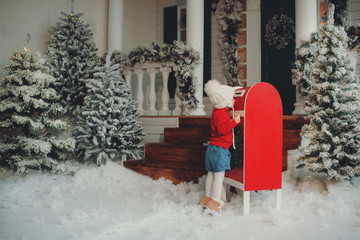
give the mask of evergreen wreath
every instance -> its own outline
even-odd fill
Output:
[[[287,15],[283,13],[281,14],[276,14],[271,18],[268,21],[265,27],[265,41],[269,46],[273,46],[278,49],[282,49],[286,48],[295,37],[295,32],[294,21]]]
[[[158,45],[153,43],[151,47],[140,46],[131,51],[127,54],[119,51],[113,51],[112,62],[120,65],[119,70],[122,71],[125,67],[133,66],[137,63],[142,64],[146,62],[155,63],[153,62],[161,63],[164,67],[167,62],[172,62],[176,64],[177,68],[175,71],[175,75],[177,82],[179,96],[182,98],[182,115],[189,115],[191,111],[196,108],[198,100],[195,97],[195,93],[196,87],[194,83],[193,69],[198,65],[200,56],[199,52],[180,41],[174,41],[173,44],[168,44]]]
[[[241,0],[225,0],[224,5],[220,8],[219,13],[217,18],[220,29],[218,41],[220,48],[219,53],[222,61],[224,65],[224,70],[228,85],[233,86],[242,86],[239,80],[240,77],[238,69],[239,61],[238,57],[236,57],[236,53],[238,46],[237,39],[241,21],[240,17],[241,7]]]

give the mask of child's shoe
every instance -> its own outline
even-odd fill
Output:
[[[203,206],[205,209],[206,207],[206,206],[210,200],[210,197],[209,197],[205,195],[203,197],[199,202],[199,204]]]
[[[223,212],[222,211],[222,208],[220,202],[218,202],[212,199],[210,199],[207,204],[206,207],[207,208],[211,210],[213,210],[219,213]]]

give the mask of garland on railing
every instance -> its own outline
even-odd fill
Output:
[[[295,39],[295,25],[293,20],[287,15],[283,13],[281,14],[276,14],[271,18],[268,21],[265,27],[265,41],[269,46],[273,46],[278,49],[283,49],[287,47],[290,43],[292,41]]]
[[[120,64],[120,71],[129,66],[134,66],[136,63],[143,64],[147,62],[152,63],[160,63],[165,66],[166,62],[172,62],[176,64],[177,68],[175,71],[175,75],[177,82],[177,90],[182,100],[182,115],[188,115],[194,108],[195,110],[198,101],[195,97],[195,93],[196,87],[194,83],[193,71],[195,67],[199,62],[200,55],[199,52],[186,45],[180,41],[174,41],[173,44],[168,44],[158,45],[154,44],[150,47],[139,46],[127,54],[117,51],[113,51],[113,55],[112,62]]]
[[[220,8],[219,13],[217,18],[220,28],[219,38],[218,41],[220,48],[220,57],[224,65],[225,76],[227,80],[228,85],[233,86],[242,86],[239,80],[240,76],[238,70],[239,60],[236,56],[236,52],[238,48],[238,44],[237,39],[241,21],[240,17],[241,7],[241,0],[225,0],[224,5]]]

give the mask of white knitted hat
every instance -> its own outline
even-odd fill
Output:
[[[222,85],[216,80],[209,80],[205,85],[204,89],[210,100],[214,108],[218,108],[233,107],[233,103],[234,89],[231,87],[226,85]]]

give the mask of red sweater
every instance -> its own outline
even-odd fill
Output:
[[[210,145],[214,145],[229,149],[233,142],[233,137],[232,130],[237,124],[234,120],[230,118],[229,109],[227,108],[223,108],[219,109],[214,109],[212,113],[211,123],[211,127],[212,131],[210,139]]]

